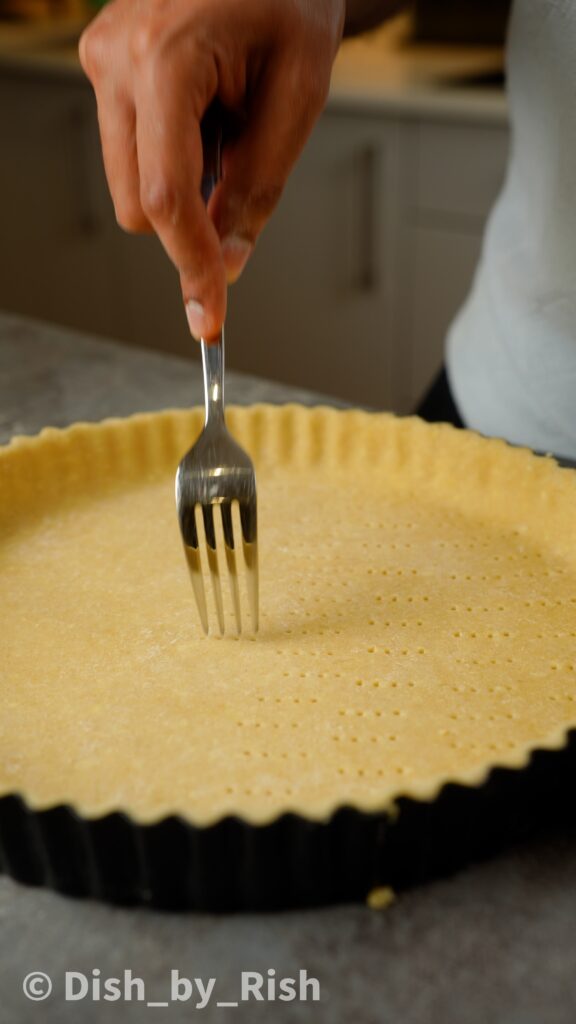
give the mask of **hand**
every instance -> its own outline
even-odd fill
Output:
[[[328,92],[331,70],[343,30],[346,0],[112,0],[85,31],[80,40],[80,61],[95,90],[105,168],[119,224],[130,232],[155,231],[178,271],[192,335],[209,339],[216,337],[225,317],[227,283],[239,277],[258,236],[279,199],[288,176],[324,104]],[[201,197],[202,151],[199,122],[215,97],[235,118],[239,129],[223,151],[222,177],[206,209]]]

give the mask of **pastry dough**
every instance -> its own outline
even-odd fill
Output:
[[[174,812],[201,826],[233,813],[257,824],[290,809],[320,820],[344,803],[366,810],[389,809],[400,794],[431,798],[447,780],[478,784],[494,764],[522,766],[534,747],[559,747],[576,721],[576,475],[530,453],[453,428],[380,414],[261,406],[228,410],[230,428],[255,459],[259,492],[261,630],[256,639],[204,638],[199,625],[177,525],[172,484],[177,463],[202,426],[201,411],[170,412],[44,432],[37,438],[20,438],[0,451],[1,722],[0,727],[0,793],[20,792],[35,809],[68,802],[89,817],[120,808],[145,823]]]

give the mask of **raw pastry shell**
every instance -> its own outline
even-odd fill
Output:
[[[363,795],[337,792],[308,806],[291,797],[270,808],[195,815],[182,806],[157,805],[147,812],[127,805],[45,797],[0,779],[0,850],[5,870],[20,880],[120,902],[147,902],[161,906],[224,909],[273,907],[362,898],[377,885],[401,886],[447,871],[565,814],[573,802],[576,711],[573,692],[565,691],[564,713],[552,727],[526,742],[499,749],[474,765],[430,778],[399,778],[395,786]],[[299,473],[337,473],[349,487],[372,474],[387,481],[396,495],[478,521],[488,520],[492,529],[539,546],[553,562],[575,578],[574,594],[568,600],[576,603],[576,475],[545,458],[469,432],[386,415],[315,408],[260,406],[228,410],[229,427],[255,459],[257,473],[285,465],[296,480]],[[65,503],[98,498],[109,486],[136,490],[144,482],[168,478],[202,426],[202,413],[169,412],[45,430],[36,438],[16,438],[0,452],[0,543],[41,517],[51,519]],[[574,631],[565,630],[558,636],[556,672],[573,671]],[[466,665],[455,685],[466,684]],[[264,548],[261,573],[267,572]]]

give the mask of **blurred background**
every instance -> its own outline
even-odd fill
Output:
[[[467,293],[479,254],[485,221],[503,180],[509,139],[503,52],[509,0],[418,0],[411,10],[381,28],[345,42],[338,57],[328,105],[242,280],[230,290],[226,361],[230,367],[318,391],[361,405],[411,412],[441,364],[446,329]],[[198,350],[188,334],[176,274],[155,238],[128,236],[117,226],[102,167],[93,94],[77,60],[79,32],[98,8],[84,0],[0,0],[0,309],[21,313],[138,345],[197,358]]]

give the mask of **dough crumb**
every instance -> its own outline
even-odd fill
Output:
[[[370,909],[380,911],[387,909],[395,900],[396,896],[393,890],[389,887],[380,886],[373,889],[368,893],[366,900],[367,905]]]

